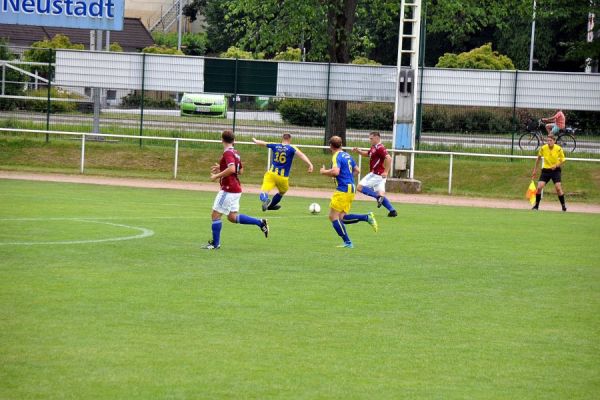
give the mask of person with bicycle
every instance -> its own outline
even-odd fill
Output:
[[[548,134],[554,134],[555,136],[559,134],[560,130],[564,130],[566,126],[566,119],[564,114],[561,109],[557,109],[555,114],[551,117],[541,119],[542,122],[546,123],[545,127]]]
[[[554,134],[549,133],[546,140],[548,142],[540,148],[538,152],[536,162],[532,174],[532,180],[534,179],[540,162],[543,158],[541,173],[537,184],[536,201],[533,210],[538,210],[541,199],[542,190],[551,179],[555,186],[562,209],[562,211],[567,211],[564,195],[561,183],[561,168],[566,160],[563,150],[559,145],[555,144],[556,139]]]

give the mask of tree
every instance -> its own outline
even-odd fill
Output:
[[[247,51],[245,51],[233,46],[232,46],[227,49],[227,51],[220,54],[221,59],[222,58],[227,58],[248,59],[253,59],[254,57],[252,53]]]
[[[350,55],[351,41],[358,0],[288,0],[284,2],[276,0],[208,0],[206,4],[207,19],[209,23],[209,42],[213,48],[217,48],[211,36],[212,32],[211,27],[216,27],[222,38],[233,40],[233,44],[244,50],[257,53],[262,52],[271,57],[289,47],[309,47],[308,60],[329,61],[333,63],[349,63],[351,59]],[[345,140],[347,107],[344,101],[333,100],[328,103],[328,118],[326,142],[331,135],[340,135]]]
[[[436,67],[443,68],[455,68],[478,69],[503,70],[514,70],[515,68],[510,58],[497,52],[492,50],[491,42],[470,51],[459,54],[446,53],[444,56],[440,57],[439,61]]]
[[[207,37],[206,33],[186,33],[182,35],[181,42],[181,50],[186,55],[201,56],[206,54],[207,44]],[[161,32],[154,32],[152,35],[156,45],[167,47],[177,48],[178,37],[176,32],[165,33]]]
[[[54,64],[55,62],[56,52],[51,50],[58,49],[73,49],[82,50],[85,48],[83,44],[73,44],[67,36],[61,34],[57,34],[52,39],[48,39],[36,42],[31,45],[32,48],[24,52],[24,60],[27,61]],[[35,69],[37,69],[40,75],[48,78],[49,72],[47,66],[36,66]]]
[[[288,47],[286,51],[280,52],[277,53],[273,59],[273,60],[282,61],[301,61],[302,54],[301,53],[301,49]]]
[[[430,66],[441,55],[447,52],[459,53],[492,41],[498,50],[510,57],[518,69],[527,69],[529,62],[530,37],[533,12],[531,0],[465,0],[461,1],[449,0],[427,0],[427,38],[426,61]],[[600,58],[600,44],[586,44],[587,20],[589,12],[599,13],[598,0],[592,3],[588,0],[545,0],[537,1],[536,18],[535,52],[534,56],[537,61],[537,68],[557,70],[580,71],[586,58]]]

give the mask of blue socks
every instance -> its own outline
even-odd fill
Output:
[[[269,203],[269,207],[271,207],[279,203],[281,200],[283,196],[282,194],[278,193],[276,193],[272,198],[271,202]]]
[[[213,220],[212,223],[212,229],[213,243],[216,248],[220,245],[220,235],[222,227],[222,222],[219,218],[219,220]]]
[[[382,204],[388,211],[393,211],[394,209],[394,208],[390,202],[387,198],[388,197],[384,197]]]
[[[368,196],[375,198],[379,197],[379,195],[372,189],[368,187],[363,187],[362,189],[362,193]]]
[[[261,192],[259,196],[261,202],[264,202],[268,200],[268,193],[265,192]]]
[[[368,196],[372,197],[376,199],[380,197],[374,190],[368,187],[363,187],[362,189],[362,193]],[[393,206],[387,198],[388,197],[383,197],[382,205],[389,211],[390,211],[394,210]],[[346,221],[343,222],[347,223]]]
[[[332,225],[337,234],[342,238],[345,243],[350,242],[350,240],[346,230],[342,222],[338,219],[337,219],[333,221],[332,220]]]
[[[263,226],[261,220],[242,214],[238,214],[236,219],[236,223],[243,224],[250,224],[259,226]]]
[[[368,215],[366,214],[348,214],[344,216],[343,221],[344,224],[352,224],[357,223],[362,221],[367,222],[368,220]]]

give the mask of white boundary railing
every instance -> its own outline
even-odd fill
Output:
[[[173,175],[173,179],[177,179],[179,151],[179,142],[186,142],[215,143],[221,143],[221,140],[162,137],[152,136],[124,135],[77,132],[36,130],[8,128],[0,128],[0,132],[9,132],[56,135],[81,136],[81,142],[80,173],[84,174],[85,166],[85,145],[87,137],[100,138],[113,138],[147,140],[161,140],[175,142]],[[448,195],[452,193],[453,165],[455,156],[468,157],[482,157],[497,158],[520,159],[536,159],[536,156],[526,156],[476,153],[458,152],[425,151],[421,150],[400,150],[388,149],[389,153],[424,154],[449,156]],[[600,159],[588,159],[567,157],[567,161],[584,162],[593,162],[600,163]],[[298,147],[304,148],[327,149],[330,147],[318,145],[295,145]],[[236,144],[247,145],[254,145],[253,142],[236,141]],[[362,156],[359,155],[358,163],[359,169],[362,164]],[[267,165],[269,165],[270,153],[268,151]]]

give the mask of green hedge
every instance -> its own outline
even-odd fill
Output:
[[[25,96],[40,97],[40,100],[19,100],[19,108],[26,110],[40,112],[46,112],[48,107],[47,101],[48,91],[45,87],[41,89],[25,91]],[[50,113],[57,113],[72,112],[77,110],[78,104],[77,102],[72,102],[52,100],[50,106]],[[51,88],[50,93],[50,98],[61,98],[80,99],[82,96],[76,94],[65,92],[56,88]]]
[[[160,100],[155,99],[150,96],[144,96],[144,107],[147,108],[172,109],[177,109],[178,107],[176,102],[171,98]],[[142,98],[140,93],[135,92],[127,95],[128,96],[123,97],[121,107],[126,108],[138,108],[141,106],[141,102]]]
[[[348,128],[356,129],[375,130],[391,130],[393,125],[393,118],[394,114],[393,105],[389,104],[371,103],[348,103],[347,124]],[[302,126],[311,126],[324,127],[326,122],[326,102],[322,100],[285,99],[277,103],[277,109],[280,113],[283,120],[287,123]]]

